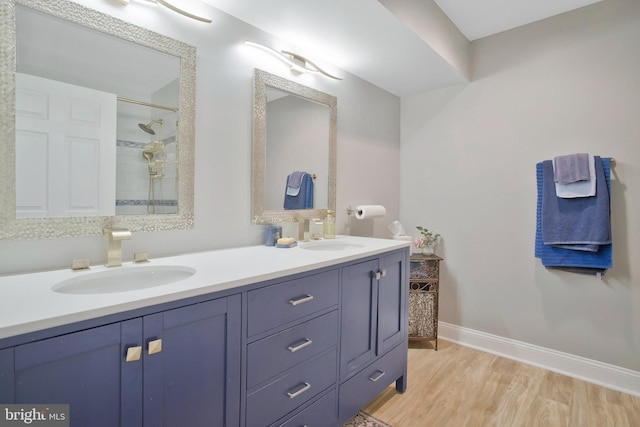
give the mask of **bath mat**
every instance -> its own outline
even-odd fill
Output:
[[[391,427],[390,425],[384,422],[365,412],[361,411],[342,426],[344,427]]]

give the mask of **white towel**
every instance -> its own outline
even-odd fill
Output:
[[[591,197],[596,195],[596,178],[594,158],[594,155],[589,155],[589,173],[590,179],[587,181],[581,181],[565,184],[555,183],[556,195],[561,198],[568,198]]]

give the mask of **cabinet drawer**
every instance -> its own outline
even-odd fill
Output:
[[[311,314],[338,304],[339,280],[338,269],[304,277],[255,290],[248,293],[248,335],[252,336],[295,320],[300,319]]]
[[[407,348],[405,344],[401,344],[382,357],[365,368],[359,373],[344,383],[340,388],[339,418],[343,418],[352,416],[356,414],[360,408],[364,407],[388,386],[403,374],[406,361]]]
[[[336,407],[337,393],[335,389],[334,389],[294,417],[287,420],[283,424],[277,423],[272,426],[275,427],[298,427],[302,426],[313,427],[325,427],[334,423],[337,419]]]
[[[250,344],[247,351],[247,388],[251,389],[262,382],[292,367],[337,345],[338,319],[337,310],[324,315]]]
[[[337,359],[336,349],[323,355],[293,368],[280,378],[272,383],[247,396],[247,412],[246,423],[247,427],[267,426],[307,402],[335,383],[336,379]]]

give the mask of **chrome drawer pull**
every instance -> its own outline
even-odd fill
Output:
[[[287,392],[287,395],[292,399],[297,397],[307,391],[311,388],[311,385],[309,383],[305,382],[303,387],[297,391],[293,393],[289,392]]]
[[[289,345],[288,350],[293,353],[306,347],[312,344],[312,340],[310,339],[304,339],[306,340],[302,343],[294,347],[295,346],[290,346]]]
[[[375,382],[376,382],[385,375],[385,372],[381,371],[377,371],[378,373],[377,375],[369,378],[370,381]]]
[[[304,297],[300,298],[296,300],[289,300],[289,304],[293,305],[294,306],[313,300],[315,298],[311,295],[307,295]]]

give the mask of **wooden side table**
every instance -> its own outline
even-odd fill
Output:
[[[410,275],[409,280],[410,284],[409,295],[409,340],[424,340],[435,341],[435,349],[437,352],[438,318],[439,270],[439,263],[443,259],[435,255],[414,254],[410,256]]]

